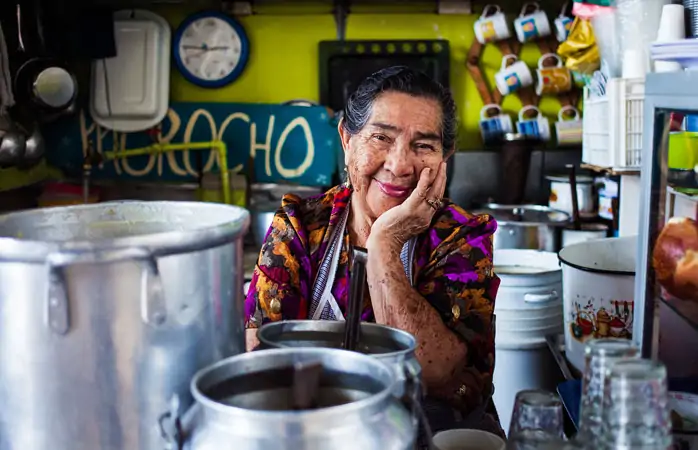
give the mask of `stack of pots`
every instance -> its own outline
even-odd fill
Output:
[[[494,377],[495,392],[493,398],[504,429],[509,424],[516,394],[523,389],[541,389],[554,390],[560,380],[559,371],[554,358],[547,347],[546,336],[559,335],[563,328],[562,283],[562,272],[556,253],[531,250],[503,249],[494,251],[494,271],[501,280],[495,308],[496,322],[495,356],[496,362]]]

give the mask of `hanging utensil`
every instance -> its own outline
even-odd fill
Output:
[[[0,168],[12,167],[18,165],[24,156],[26,141],[26,137],[22,131],[5,115],[0,118]]]
[[[577,189],[576,174],[576,170],[574,164],[570,164],[565,166],[569,169],[569,179],[571,192],[572,206],[572,213],[573,226],[574,230],[581,230],[581,226],[579,210],[579,206]]]
[[[44,123],[53,121],[60,117],[74,113],[77,109],[78,86],[76,77],[64,62],[54,58],[46,57],[47,51],[41,12],[38,3],[34,7],[38,11],[30,11],[35,14],[24,14],[19,5],[17,7],[17,28],[20,53],[18,57],[21,64],[15,73],[13,79],[14,94],[23,116]],[[30,25],[28,31],[26,25]]]
[[[363,304],[364,294],[364,290],[366,279],[367,250],[359,247],[353,247],[352,264],[352,270],[349,294],[349,301],[347,313],[345,333],[343,348],[348,350],[355,351],[360,338],[361,308]]]
[[[45,142],[42,134],[39,128],[38,124],[34,123],[27,129],[24,155],[19,165],[20,168],[30,168],[37,164],[40,161],[44,154],[45,146]]]

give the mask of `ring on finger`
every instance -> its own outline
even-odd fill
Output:
[[[443,205],[443,203],[442,199],[426,199],[427,204],[435,210],[439,210]]]

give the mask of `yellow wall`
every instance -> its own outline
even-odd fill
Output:
[[[280,102],[300,98],[318,100],[318,41],[336,39],[335,23],[332,15],[266,15],[262,14],[239,18],[249,36],[252,49],[249,63],[243,75],[234,83],[224,88],[213,90],[200,88],[188,83],[175,69],[172,80],[172,101],[185,101]],[[481,145],[478,128],[480,110],[483,104],[472,80],[465,67],[465,57],[474,38],[473,25],[477,15],[397,14],[355,14],[348,17],[346,39],[448,39],[451,47],[451,86],[460,110],[461,129],[459,142],[461,149],[474,149]],[[487,78],[494,88],[493,77],[501,63],[501,53],[493,46],[488,46],[482,56]],[[521,58],[534,68],[540,53],[535,45],[529,44],[524,47]],[[560,106],[556,99],[546,98],[540,103],[541,110],[552,118],[556,116]],[[160,11],[175,27],[186,17],[187,13],[179,9]],[[516,115],[522,105],[516,97],[510,96],[504,100],[504,110]]]

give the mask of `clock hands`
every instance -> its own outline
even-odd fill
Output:
[[[182,48],[186,50],[200,50],[204,52],[219,50],[227,50],[231,47],[225,46],[217,46],[209,47],[205,44],[203,44],[199,46],[193,45],[183,45]]]

